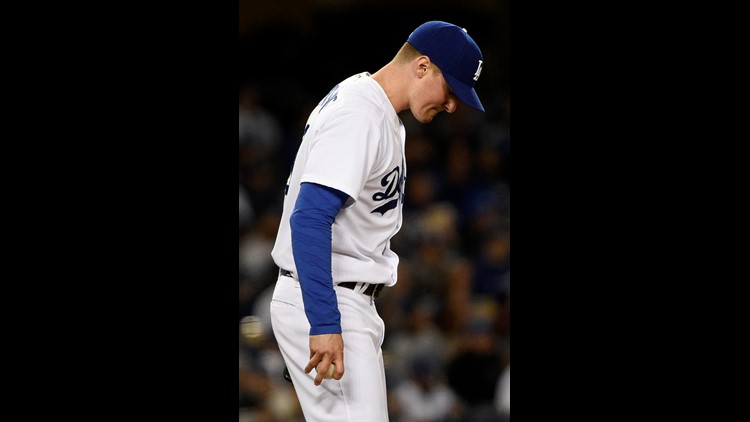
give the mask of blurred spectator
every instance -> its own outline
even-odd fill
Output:
[[[239,227],[241,232],[248,229],[254,221],[254,214],[252,206],[248,195],[246,191],[240,183],[239,188]]]
[[[492,173],[494,178],[510,184],[511,167],[510,158],[510,95],[503,99],[501,108],[495,113],[501,116],[497,119],[492,119],[481,125],[479,129],[480,149],[484,151],[495,151],[489,156],[490,160],[484,161],[480,160],[480,166],[483,167],[485,172]]]
[[[389,362],[388,368],[390,373],[388,380],[397,383],[409,376],[411,371],[418,359],[430,359],[441,363],[444,358],[443,354],[445,350],[445,339],[439,328],[434,322],[434,317],[438,309],[439,304],[437,298],[426,296],[419,296],[410,305],[407,312],[409,324],[406,328],[393,333],[383,347],[393,358]]]
[[[274,339],[263,330],[262,323],[258,317],[251,315],[242,319],[240,323],[240,369],[239,374],[240,402],[240,420],[251,422],[299,422],[303,421],[300,408],[292,385],[282,378],[283,366],[283,360]]]
[[[447,275],[447,281],[440,295],[442,302],[442,311],[439,315],[438,322],[444,334],[452,339],[457,335],[461,335],[471,317],[473,296],[472,295],[474,265],[472,261],[463,257],[454,261],[448,270]]]
[[[454,204],[462,205],[465,197],[471,188],[471,180],[473,169],[473,153],[470,145],[466,137],[459,136],[455,136],[450,139],[446,148],[444,163],[442,198],[447,200]]]
[[[267,209],[257,217],[257,222],[250,230],[242,234],[240,239],[239,254],[240,311],[240,316],[250,315],[259,294],[267,287],[275,282],[278,271],[271,257],[271,252],[275,238],[279,215],[274,209]]]
[[[437,422],[458,421],[462,410],[461,405],[455,394],[447,385],[440,370],[440,363],[430,356],[416,358],[412,364],[411,376],[396,387],[393,393],[394,415],[391,419],[401,422]]]
[[[413,290],[421,295],[440,296],[444,291],[450,271],[456,260],[460,258],[460,246],[456,223],[457,215],[455,208],[452,204],[445,202],[436,202],[430,193],[420,209],[412,206],[404,212],[411,223],[403,229],[404,233],[398,235],[394,240],[402,258],[413,263],[411,271],[411,281]],[[414,177],[414,182],[422,181],[429,185],[428,176],[419,172],[418,177]],[[414,183],[413,196],[415,191],[431,189],[427,187],[420,188],[420,184]]]
[[[496,409],[502,418],[502,421],[510,421],[510,365],[508,364],[503,370],[498,381],[495,398],[495,405]]]
[[[274,163],[278,160],[278,150],[282,141],[282,132],[275,116],[261,105],[258,89],[253,83],[248,83],[241,86],[239,98],[239,171],[240,184],[244,187],[256,214],[260,214],[267,209],[279,204],[283,190],[281,175],[277,170]]]
[[[510,285],[510,236],[506,230],[497,229],[488,231],[480,238],[479,253],[476,260],[476,272],[473,290],[473,295],[483,297],[490,296],[495,298],[501,303],[506,301],[509,293]]]
[[[497,383],[503,368],[503,357],[500,352],[492,328],[491,323],[486,317],[475,317],[466,328],[462,346],[454,357],[449,360],[446,371],[448,384],[459,397],[466,406],[465,420],[473,421],[496,420],[497,414],[494,403]]]
[[[281,140],[282,133],[278,123],[276,117],[263,107],[260,102],[258,87],[251,83],[247,83],[240,88],[239,99],[239,145],[251,147],[253,152],[263,157],[267,154],[277,149]]]
[[[420,126],[415,126],[414,130],[409,127],[409,139],[405,146],[406,156],[409,157],[408,166],[408,171],[413,173],[417,172],[434,170],[434,163],[437,158],[436,150],[436,140],[427,136],[424,132],[424,128]]]
[[[412,264],[407,260],[402,260],[397,270],[398,274],[398,281],[394,286],[383,292],[378,300],[378,309],[385,323],[390,329],[385,331],[383,351],[387,351],[391,335],[401,333],[409,329],[410,319],[410,312],[413,301],[418,292],[414,291],[411,280],[411,268]]]
[[[278,224],[279,214],[273,210],[265,210],[262,214],[258,216],[257,221],[253,228],[242,240],[240,244],[239,255],[239,267],[240,273],[247,277],[255,284],[266,284],[275,281],[274,277],[278,270],[272,261],[270,253],[272,249],[276,234],[276,228]]]

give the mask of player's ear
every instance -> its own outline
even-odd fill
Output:
[[[420,56],[417,60],[417,65],[416,69],[417,73],[417,77],[420,78],[424,77],[427,73],[429,69],[431,62],[428,56]]]

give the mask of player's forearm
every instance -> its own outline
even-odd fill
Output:
[[[310,335],[341,333],[340,316],[335,292],[333,288],[331,269],[331,226],[346,197],[340,192],[314,184],[303,183],[290,220],[292,236],[292,248],[306,314],[311,327]]]
[[[291,216],[292,226],[292,246],[306,314],[311,327],[309,335],[341,333],[340,320],[340,315],[330,273],[331,253],[330,241],[331,237],[331,225],[321,224],[316,217],[301,212],[297,212]]]

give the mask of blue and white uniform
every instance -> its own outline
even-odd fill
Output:
[[[395,285],[398,257],[390,248],[390,240],[400,229],[402,222],[402,208],[405,174],[405,128],[379,84],[365,72],[353,76],[343,81],[324,98],[311,114],[287,184],[287,189],[280,226],[272,256],[278,266],[297,274],[292,249],[289,219],[294,208],[301,183],[309,182],[331,187],[346,194],[349,198],[333,224],[332,274],[334,282],[351,281]]]
[[[381,86],[366,71],[349,77],[333,88],[311,113],[287,183],[282,216],[272,256],[281,271],[271,302],[271,318],[274,335],[285,360],[307,420],[346,421],[387,421],[386,391],[381,348],[384,337],[384,326],[371,296],[363,294],[371,284],[378,284],[380,288],[393,286],[397,281],[398,256],[390,248],[390,240],[401,228],[406,175],[405,128]],[[309,335],[343,333],[346,375],[340,380],[326,379],[321,386],[314,386],[315,370],[305,375],[304,368],[310,358]],[[316,257],[327,243],[317,243],[315,236],[304,237],[306,225],[295,219],[295,209],[319,200],[333,207],[325,218],[332,218],[330,260],[327,251]],[[308,273],[320,275],[313,281],[306,279]],[[353,288],[341,287],[338,283],[355,284]],[[305,402],[316,403],[306,407]]]

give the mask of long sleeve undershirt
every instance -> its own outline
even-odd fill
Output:
[[[332,188],[312,183],[302,183],[290,221],[293,253],[307,318],[310,324],[310,335],[341,333],[340,315],[332,279],[331,258],[332,225],[336,216],[348,197],[342,192]]]

